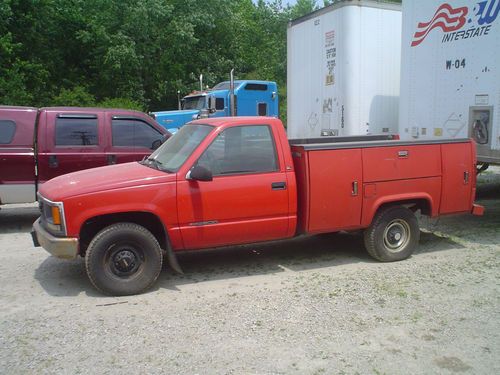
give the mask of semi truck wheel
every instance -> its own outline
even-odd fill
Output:
[[[364,235],[365,246],[369,254],[377,260],[386,262],[403,260],[409,257],[418,245],[420,234],[417,218],[410,209],[400,206],[395,206],[381,209],[374,218],[370,227],[365,230]]]
[[[87,275],[94,286],[103,293],[113,295],[129,295],[141,293],[153,285],[160,273],[162,266],[162,253],[158,241],[148,230],[141,226],[133,223],[117,223],[103,229],[93,238],[87,249],[85,259]]]

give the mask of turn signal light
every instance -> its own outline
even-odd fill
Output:
[[[53,224],[57,225],[61,225],[61,220],[59,208],[60,207],[54,206],[52,208],[51,206],[52,214],[52,218]]]

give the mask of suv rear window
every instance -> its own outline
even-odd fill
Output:
[[[0,144],[9,144],[12,142],[15,132],[16,128],[16,124],[14,121],[8,120],[0,120]]]
[[[56,118],[55,138],[55,142],[57,146],[94,146],[98,144],[98,118],[83,118],[73,117],[69,118],[61,117]]]

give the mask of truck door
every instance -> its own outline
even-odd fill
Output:
[[[144,156],[149,155],[160,145],[163,139],[163,134],[151,124],[144,119],[128,116],[118,116],[111,113],[107,113],[106,120],[108,135],[108,143],[106,146],[106,158],[107,164],[113,164],[136,161],[142,160]]]
[[[38,165],[39,181],[44,182],[60,175],[72,172],[107,165],[106,158],[104,151],[105,137],[102,112],[82,113],[62,111],[51,111],[46,113],[46,125],[44,129],[40,129],[41,134],[40,139],[38,158]]]
[[[178,190],[178,213],[185,248],[203,248],[226,245],[263,241],[287,237],[289,221],[289,195],[284,164],[280,166],[278,155],[271,128],[266,125],[249,125],[229,128],[220,133],[195,164],[211,169],[214,180],[206,182],[190,180],[179,175]]]

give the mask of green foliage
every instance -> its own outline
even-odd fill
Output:
[[[97,105],[149,110],[176,108],[178,89],[183,95],[198,87],[198,76],[203,73],[205,84],[211,86],[229,78],[229,71],[234,67],[237,78],[273,80],[279,84],[280,116],[286,120],[286,33],[289,20],[302,16],[335,0],[298,0],[295,6],[284,5],[282,0],[230,0],[31,0],[1,0],[0,5],[0,104],[40,106],[59,105],[75,105],[82,106]]]
[[[53,98],[51,104],[57,106],[78,106],[87,107],[95,105],[95,97],[87,91],[83,86],[77,86],[72,89],[62,89],[58,95]]]
[[[98,107],[109,108],[117,108],[134,110],[141,111],[145,111],[146,109],[142,104],[136,101],[126,98],[109,98],[111,99],[106,99],[102,101],[97,104]]]

